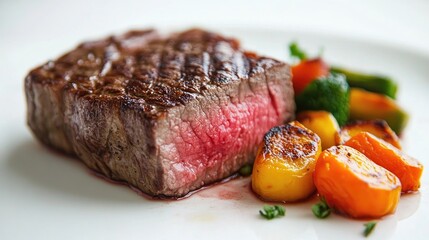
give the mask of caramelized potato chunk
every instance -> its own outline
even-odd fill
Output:
[[[302,111],[297,116],[297,120],[301,123],[306,127],[318,135],[321,139],[322,149],[326,149],[332,146],[336,145],[335,137],[338,133],[339,129],[339,125],[334,117],[330,112],[324,111]]]
[[[271,201],[275,201],[286,202],[302,200],[308,197],[313,193],[315,189],[312,176],[317,158],[321,151],[321,142],[318,136],[298,122],[294,122],[281,126],[272,128],[264,137],[263,141],[260,146],[253,166],[252,183],[252,189],[263,199]]]

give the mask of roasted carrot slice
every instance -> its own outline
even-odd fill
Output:
[[[395,211],[400,197],[401,187],[400,180],[392,173],[373,162],[364,155],[351,147],[341,145],[339,146],[334,146],[322,152],[317,161],[313,177],[315,185],[321,197],[323,197],[331,208],[355,218],[378,218]]]
[[[337,145],[343,144],[355,135],[361,132],[368,132],[380,138],[396,147],[396,148],[401,149],[401,145],[398,137],[394,131],[390,128],[386,121],[378,119],[376,120],[359,120],[348,124],[342,127],[340,131],[335,135],[335,141]],[[322,142],[323,145],[323,139]]]
[[[400,179],[402,186],[402,191],[404,192],[417,191],[420,186],[420,179],[423,169],[423,165],[417,160],[407,155],[390,144],[367,132],[363,132],[354,136],[344,144],[356,149],[361,152],[374,162],[392,172]]]
[[[310,82],[320,77],[327,76],[329,73],[329,68],[327,64],[320,58],[316,58],[309,60],[305,60],[294,66],[293,65],[291,69],[293,77],[292,78],[295,94],[301,93]]]

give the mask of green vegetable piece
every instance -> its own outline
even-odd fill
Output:
[[[326,218],[330,215],[331,211],[330,207],[327,204],[324,200],[323,198],[319,203],[313,205],[312,207],[312,211],[314,215],[318,218],[322,219]]]
[[[239,169],[239,174],[242,176],[246,177],[251,175],[252,174],[253,166],[251,164],[247,164],[243,166]]]
[[[382,94],[370,92],[362,89],[356,88],[350,88],[350,120],[369,120],[380,119],[385,120],[392,129],[398,135],[402,134],[401,133],[408,123],[409,117],[408,113],[402,108],[392,99]]]
[[[269,220],[273,219],[278,217],[285,216],[285,208],[281,206],[277,205],[273,206],[265,205],[262,210],[259,211],[260,215],[265,218]]]
[[[332,67],[331,72],[343,74],[346,76],[346,79],[350,87],[355,87],[364,89],[368,91],[383,94],[388,96],[394,99],[396,98],[397,89],[398,89],[397,83],[390,78],[385,76],[375,75],[371,75],[352,71],[337,67]]]
[[[311,82],[300,94],[295,97],[298,112],[306,110],[324,110],[332,113],[338,122],[340,126],[344,125],[347,121],[349,116],[349,96],[350,98],[349,86],[346,81],[345,75],[333,73],[328,76],[319,78]]]
[[[290,54],[291,56],[296,58],[300,60],[304,60],[307,59],[307,55],[303,50],[299,48],[298,44],[295,42],[291,42],[289,46]]]
[[[369,222],[365,224],[364,223],[365,228],[363,233],[365,237],[368,237],[369,233],[370,235],[371,233],[374,229],[377,223],[375,222]]]

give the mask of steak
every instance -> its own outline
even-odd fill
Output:
[[[25,90],[28,108],[27,113],[28,124],[36,137],[43,143],[66,153],[76,155],[91,169],[113,180],[123,182],[152,196],[163,197],[181,197],[196,189],[235,174],[245,164],[253,162],[256,150],[266,131],[273,127],[293,118],[295,107],[289,66],[285,63],[242,50],[237,40],[199,29],[193,29],[165,36],[154,30],[132,31],[97,41],[85,42],[73,50],[58,58],[32,70],[25,79]]]

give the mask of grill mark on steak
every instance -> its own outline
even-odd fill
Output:
[[[144,98],[147,104],[166,108],[175,106],[179,103],[184,104],[196,98],[193,94],[200,94],[202,90],[210,87],[226,84],[232,81],[236,81],[241,77],[247,77],[249,73],[248,69],[248,61],[241,52],[233,48],[238,46],[233,40],[223,38],[219,36],[197,30],[192,30],[172,38],[149,43],[149,51],[153,45],[153,51],[137,53],[137,58],[126,58],[118,52],[117,45],[124,45],[117,42],[118,38],[111,37],[106,40],[80,45],[75,51],[61,57],[57,62],[61,64],[72,66],[72,70],[68,72],[69,83],[74,83],[74,87],[81,95],[105,93],[114,96],[126,93],[131,96]],[[53,74],[60,78],[64,77],[64,70],[56,65],[43,74]],[[193,65],[204,69],[203,71],[196,71],[188,67]],[[197,61],[203,56],[204,61]],[[200,53],[205,47],[207,51]],[[79,58],[82,54],[85,58]],[[148,59],[152,60],[148,65]],[[144,67],[139,69],[139,65]],[[132,70],[137,68],[137,72]],[[203,45],[206,41],[207,46]]]
[[[294,105],[289,67],[284,63],[249,52],[243,51],[236,40],[198,29],[194,29],[165,37],[152,30],[146,31],[132,31],[122,35],[82,44],[70,52],[31,71],[25,81],[28,110],[28,124],[36,136],[45,144],[76,155],[90,168],[114,180],[124,181],[150,195],[180,197],[202,186],[229,176],[235,172],[244,164],[252,162],[258,144],[267,130],[293,117]]]

